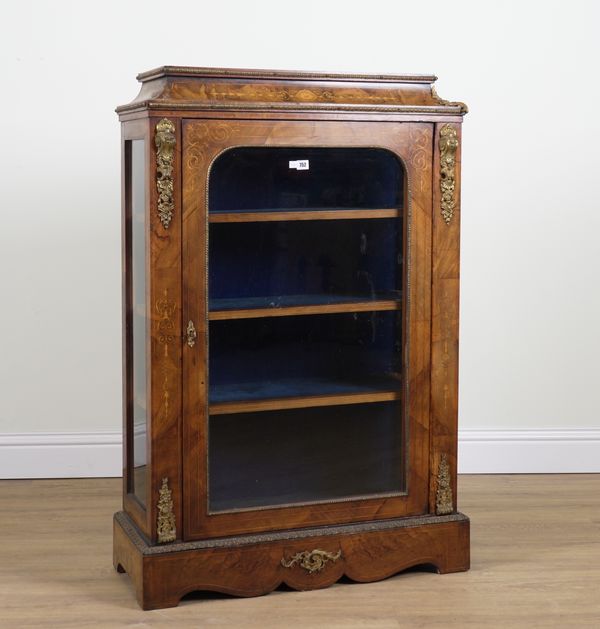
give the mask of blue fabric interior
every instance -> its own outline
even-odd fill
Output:
[[[355,302],[386,298],[401,299],[403,265],[402,218],[210,223],[209,234],[209,309],[225,310]],[[387,390],[399,383],[388,375],[401,373],[402,316],[396,311],[235,319],[209,323],[209,402],[351,392],[370,389]],[[229,150],[218,158],[210,171],[209,206],[211,213],[257,209],[346,207],[361,208],[402,207],[404,177],[401,163],[391,152],[381,149],[355,148],[288,148],[256,147]],[[289,168],[289,160],[309,159],[311,169],[300,172]]]
[[[313,209],[350,208],[401,208],[403,196],[403,169],[397,157],[389,151],[380,148],[264,147],[238,147],[225,152],[216,160],[211,169],[209,192],[209,212],[224,212],[309,208]],[[290,160],[309,160],[309,170],[295,170],[289,166]]]
[[[389,390],[401,385],[389,375],[399,373],[401,366],[401,315],[393,311],[352,313],[212,321],[209,326],[209,399],[210,403],[234,400],[354,392],[374,387],[378,390]]]
[[[326,303],[386,297],[400,297],[402,285],[401,219],[353,219],[347,220],[287,221],[211,224],[209,234],[209,305],[211,309],[247,308],[250,299],[262,307],[316,303]]]

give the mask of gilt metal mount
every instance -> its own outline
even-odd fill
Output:
[[[166,543],[176,541],[176,531],[175,516],[173,510],[173,505],[172,492],[169,487],[168,478],[166,477],[162,479],[162,484],[159,493],[159,498],[157,508],[158,512],[157,521],[157,537],[158,543]]]
[[[176,141],[174,123],[166,118],[164,118],[157,123],[155,131],[156,163],[156,182],[158,197],[158,215],[161,223],[165,229],[169,228],[173,216],[174,208],[174,195],[173,172],[174,152]]]
[[[449,464],[447,459],[447,455],[445,453],[441,455],[437,477],[436,502],[436,515],[445,515],[453,513],[453,499]]]
[[[297,553],[287,561],[284,556],[281,560],[281,565],[286,568],[291,568],[297,564],[310,573],[320,572],[329,561],[334,562],[341,558],[341,549],[336,553],[332,553],[322,550],[316,549],[311,551],[305,551]]]
[[[441,212],[445,222],[449,224],[454,214],[456,203],[456,154],[458,147],[458,140],[456,127],[446,123],[440,130],[439,148],[440,152],[440,181],[441,203]]]

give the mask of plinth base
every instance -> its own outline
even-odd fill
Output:
[[[469,570],[470,555],[469,519],[461,513],[444,516],[425,516],[322,528],[295,530],[153,546],[149,546],[123,511],[114,515],[114,567],[120,572],[127,572],[132,580],[138,602],[144,610],[176,606],[184,595],[193,591],[211,590],[239,596],[259,596],[270,592],[283,583],[297,590],[308,590],[328,587],[345,575],[354,581],[367,582],[380,580],[411,567],[423,564],[433,565],[440,574]]]

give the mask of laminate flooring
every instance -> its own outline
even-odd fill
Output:
[[[10,629],[33,627],[70,627],[79,629],[96,627],[295,628],[349,628],[394,629],[402,627],[479,628],[544,627],[560,629],[586,627],[600,628],[600,475],[476,475],[459,477],[459,508],[471,518],[472,568],[469,572],[442,576],[429,572],[411,571],[371,584],[339,583],[328,589],[310,592],[277,591],[261,598],[241,599],[210,593],[193,593],[176,608],[143,612],[137,606],[128,576],[116,573],[112,566],[112,513],[120,508],[121,479],[83,479],[0,481],[0,627]]]

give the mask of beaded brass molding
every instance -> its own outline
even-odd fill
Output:
[[[426,74],[409,74],[397,75],[353,73],[336,73],[255,69],[178,66],[167,66],[158,67],[138,74],[136,79],[143,82],[170,76],[203,77],[220,77],[278,79],[323,80],[359,80],[377,82],[394,82],[431,83],[437,80],[437,76]]]
[[[176,541],[176,529],[175,518],[173,510],[173,505],[172,492],[169,486],[167,477],[162,479],[162,484],[159,493],[159,499],[157,507],[158,512],[157,521],[157,539],[158,543],[166,543]]]
[[[445,515],[453,513],[453,498],[450,477],[450,471],[446,453],[443,453],[441,457],[438,469],[437,479],[436,500],[436,515]]]
[[[467,516],[457,512],[443,516],[430,514],[392,520],[383,520],[343,525],[334,525],[302,529],[290,530],[212,538],[186,542],[178,541],[168,545],[150,545],[141,535],[127,514],[121,510],[114,516],[138,550],[144,555],[160,555],[186,551],[219,548],[235,548],[241,546],[292,540],[296,541],[314,537],[330,537],[338,535],[347,535],[385,531],[395,531],[402,529],[423,526],[446,524],[452,522],[469,522]]]
[[[456,203],[455,195],[456,163],[456,154],[458,147],[457,131],[455,127],[449,124],[445,124],[440,130],[439,151],[440,149],[440,179],[441,201],[441,213],[446,223],[449,224],[453,216]]]
[[[156,174],[156,183],[158,195],[158,215],[161,223],[166,230],[169,226],[173,217],[174,205],[173,168],[175,142],[176,144],[175,131],[175,126],[173,122],[164,118],[157,123],[155,137],[157,173]]]
[[[311,551],[305,551],[297,553],[287,561],[284,556],[281,560],[281,565],[286,568],[291,568],[297,564],[310,573],[320,572],[329,561],[334,562],[341,558],[341,549],[336,553],[331,553],[323,550],[315,549]]]

